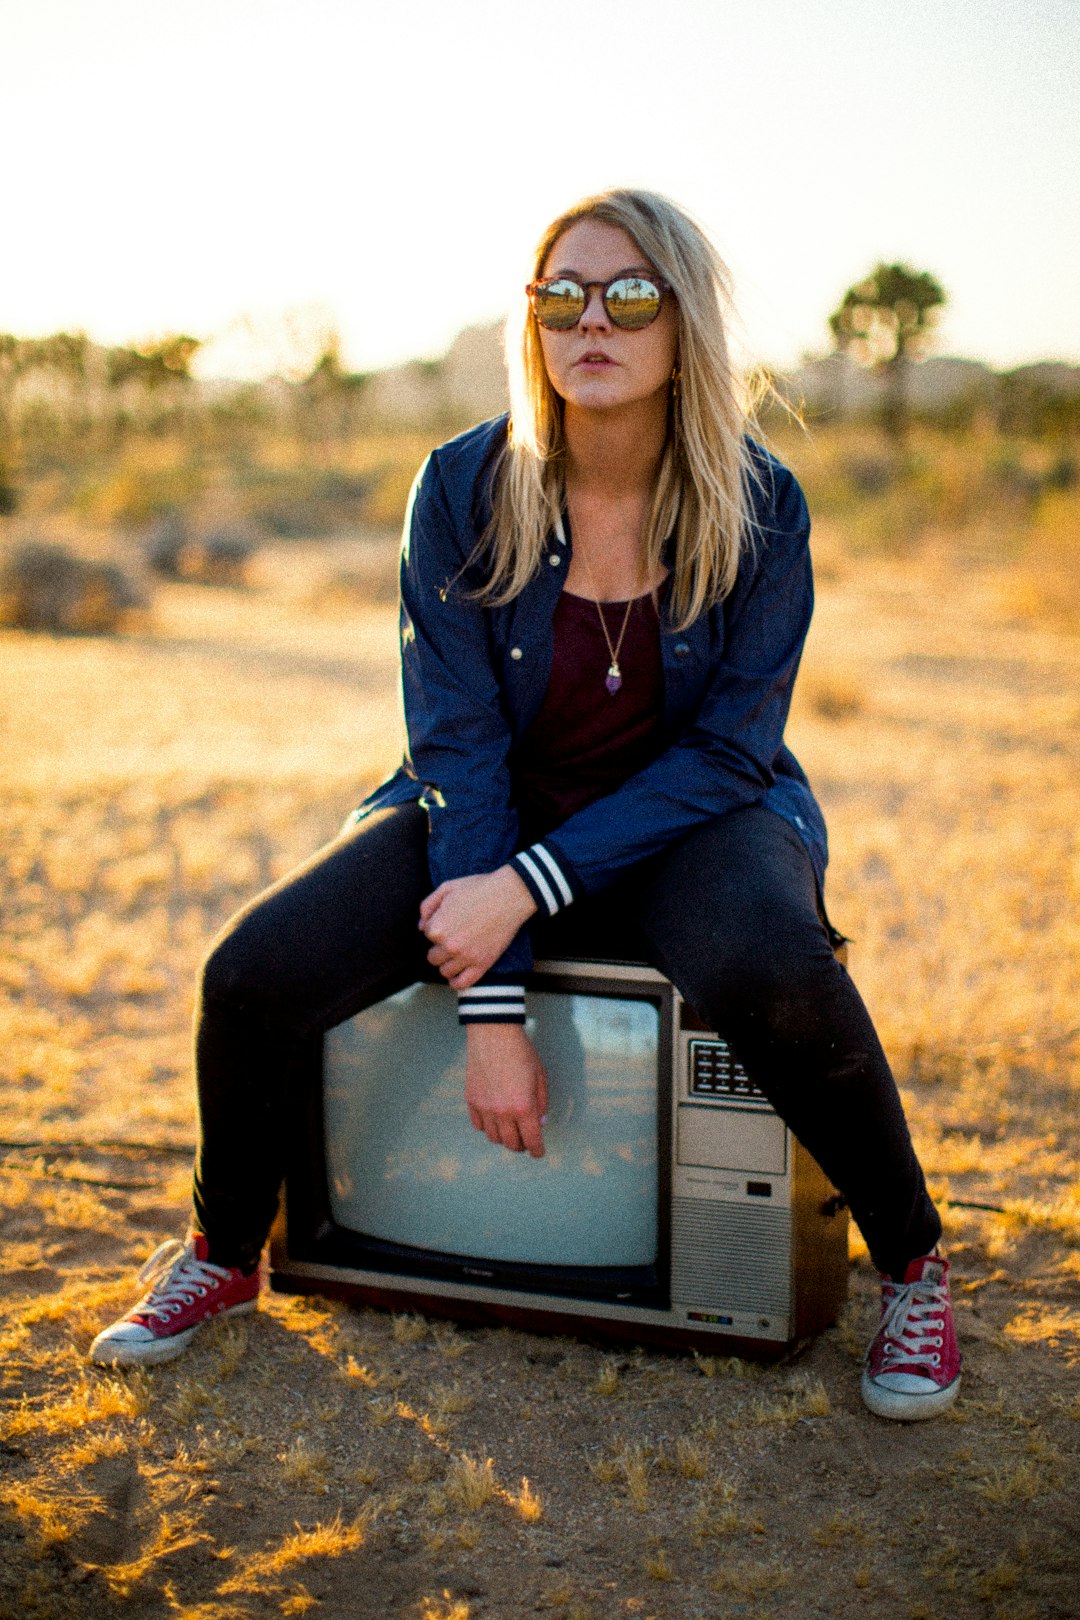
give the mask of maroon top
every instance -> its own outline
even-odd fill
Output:
[[[627,602],[602,603],[562,590],[553,619],[554,647],[551,673],[541,709],[523,737],[513,770],[514,795],[520,818],[522,845],[530,844],[556,828],[575,811],[610,792],[654,759],[661,752],[664,691],[658,616],[652,592],[632,601],[618,656],[621,685],[613,694],[604,685],[612,659],[599,617],[602,612],[612,648],[618,646]]]

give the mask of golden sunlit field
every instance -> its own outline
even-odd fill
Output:
[[[1075,1615],[1080,1574],[1080,722],[1080,495],[1049,487],[1040,502],[962,505],[975,448],[944,444],[896,499],[841,493],[836,466],[875,453],[856,439],[822,435],[784,445],[812,493],[819,601],[789,734],[831,825],[830,908],[896,1071],[945,1225],[966,1362],[962,1398],[945,1421],[902,1427],[873,1419],[858,1398],[859,1359],[876,1321],[876,1281],[860,1243],[853,1243],[850,1302],[839,1325],[777,1367],[449,1325],[267,1294],[259,1315],[207,1330],[186,1359],[148,1371],[106,1373],[85,1363],[92,1335],[132,1300],[132,1269],[185,1223],[194,1113],[188,1049],[193,977],[205,945],[233,908],[323,842],[399,754],[391,540],[384,534],[277,543],[258,552],[244,588],[160,581],[142,617],[115,636],[67,637],[0,629],[0,806],[6,948],[0,969],[0,1345],[0,1616],[245,1620],[263,1616],[687,1620],[691,1617],[1048,1620]]]

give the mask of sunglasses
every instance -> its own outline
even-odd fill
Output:
[[[529,284],[526,289],[534,316],[542,327],[556,331],[568,331],[577,325],[585,312],[592,288],[600,288],[604,308],[614,327],[631,331],[644,329],[658,317],[665,296],[671,289],[667,283],[656,277],[649,278],[624,272],[607,282],[587,282],[583,284],[565,276],[552,277]]]

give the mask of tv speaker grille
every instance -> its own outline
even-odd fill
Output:
[[[676,1196],[672,1203],[672,1297],[677,1303],[712,1309],[752,1312],[773,1317],[788,1315],[791,1305],[790,1216],[786,1211]]]

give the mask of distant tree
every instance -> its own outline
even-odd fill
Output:
[[[336,437],[344,438],[353,426],[353,405],[362,398],[370,380],[369,373],[348,371],[342,362],[340,334],[330,325],[325,331],[320,352],[310,370],[301,382],[301,392],[307,412],[313,417],[308,425]]]
[[[155,390],[164,384],[191,380],[191,364],[202,345],[202,340],[183,334],[174,334],[156,341],[130,347],[111,348],[107,353],[107,371],[110,383],[115,387],[133,379],[148,390]]]
[[[908,421],[907,370],[909,362],[926,354],[932,343],[938,312],[947,300],[941,284],[930,274],[900,263],[879,263],[867,276],[848,289],[836,310],[828,318],[837,349],[850,354],[858,363],[876,369],[883,375],[885,387],[883,422],[887,433],[895,442],[903,441]]]

